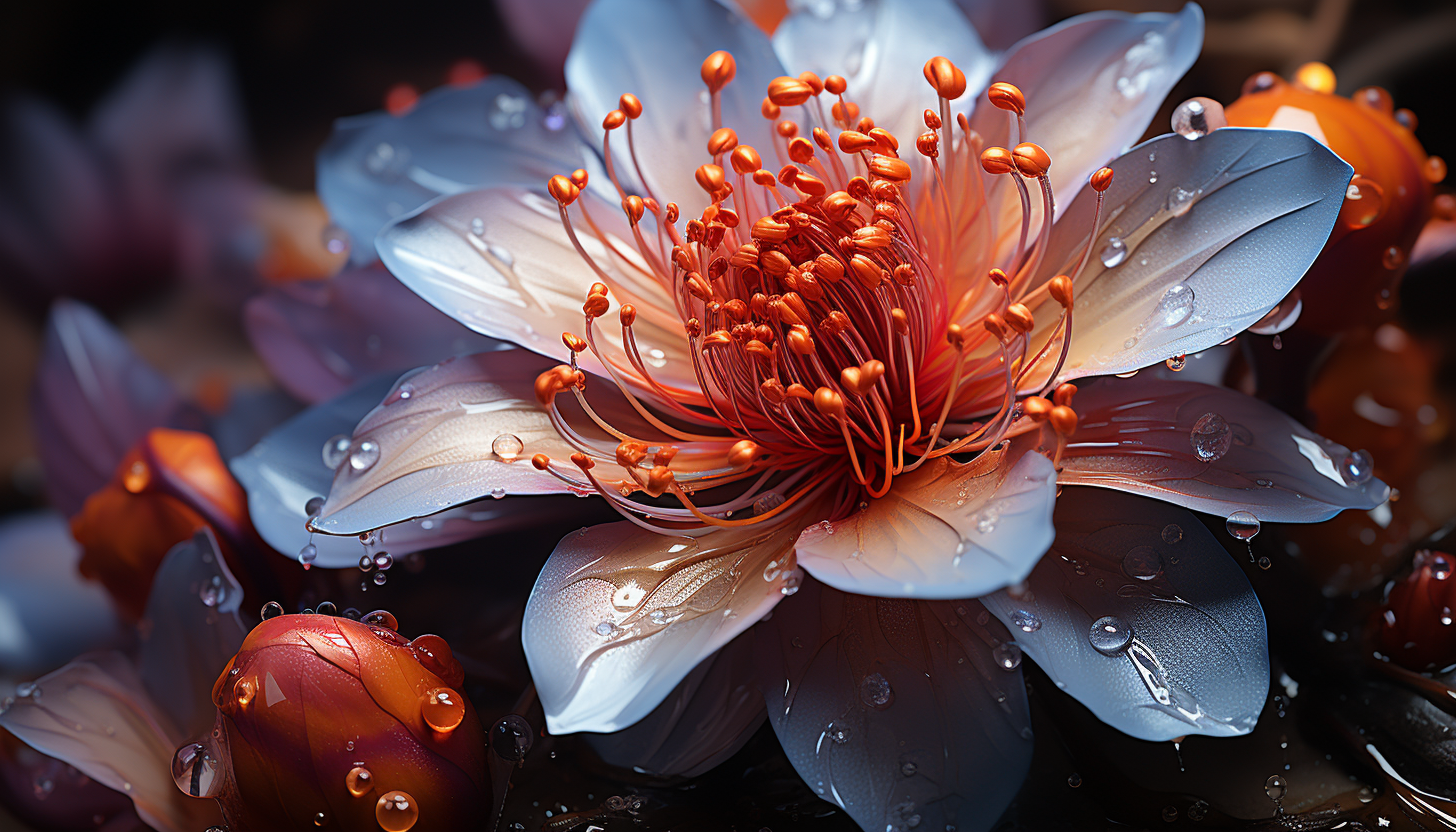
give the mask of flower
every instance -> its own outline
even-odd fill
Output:
[[[334,482],[310,529],[341,536],[412,521],[486,497],[568,492],[602,497],[624,520],[567,534],[541,573],[526,612],[523,641],[551,731],[618,732],[644,720],[685,747],[674,690],[709,656],[708,676],[733,674],[745,642],[776,732],[802,777],[868,829],[948,822],[976,829],[997,817],[1029,763],[1030,733],[1018,668],[1024,651],[1105,721],[1142,739],[1248,732],[1264,700],[1269,670],[1262,612],[1244,576],[1186,511],[1074,485],[1129,491],[1220,515],[1245,540],[1265,521],[1310,522],[1385,500],[1365,458],[1230,390],[1158,376],[1071,381],[1133,372],[1215,346],[1266,316],[1316,257],[1341,207],[1351,168],[1304,134],[1233,128],[1160,137],[1124,153],[1198,49],[1202,15],[1087,15],[1025,41],[998,62],[950,6],[885,2],[861,11],[792,14],[769,42],[734,10],[718,4],[600,2],[588,9],[566,68],[576,118],[601,151],[582,145],[559,110],[540,111],[506,78],[424,96],[410,114],[342,123],[322,158],[320,194],[355,240],[374,237],[383,265],[421,296],[471,329],[568,362],[551,366],[509,350],[462,356],[404,375],[352,432],[324,447]],[[662,754],[689,771],[733,744],[727,737],[691,758]],[[723,722],[752,728],[756,703],[739,700]],[[898,759],[911,737],[925,758]]]

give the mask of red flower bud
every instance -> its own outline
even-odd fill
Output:
[[[1424,552],[1418,555],[1415,567],[1409,576],[1391,589],[1379,623],[1380,650],[1396,663],[1416,672],[1456,664],[1456,623],[1452,623],[1456,608],[1456,559],[1444,552]]]

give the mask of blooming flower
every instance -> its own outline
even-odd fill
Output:
[[[1103,719],[1141,739],[1247,732],[1263,703],[1268,670],[1262,614],[1242,573],[1184,510],[1072,488],[1051,520],[1059,486],[1092,485],[1150,496],[1227,517],[1230,532],[1247,540],[1263,521],[1309,522],[1385,500],[1368,460],[1227,389],[1150,377],[1098,380],[1078,392],[1072,379],[1129,373],[1214,346],[1265,317],[1314,259],[1335,221],[1351,168],[1308,137],[1288,132],[1190,126],[1124,153],[1198,49],[1202,15],[1087,15],[1023,42],[997,63],[952,7],[888,2],[825,16],[800,11],[783,22],[772,44],[733,10],[715,3],[601,3],[587,10],[566,69],[581,133],[600,138],[600,153],[581,143],[559,110],[540,112],[505,78],[427,96],[403,118],[368,117],[342,125],[322,160],[321,194],[354,239],[375,239],[383,264],[418,294],[475,331],[569,361],[552,367],[507,350],[464,356],[405,375],[351,433],[324,447],[334,483],[309,527],[340,536],[411,522],[483,497],[567,492],[599,495],[625,519],[567,535],[544,568],[525,614],[524,644],[551,731],[618,731],[649,717],[700,662],[728,644],[707,673],[734,666],[741,634],[804,585],[755,635],[755,669],[777,734],[804,779],[868,828],[947,822],[975,829],[998,816],[1030,760],[1024,693],[1016,676],[1023,651]],[[684,771],[725,750],[718,742],[693,759],[662,755]],[[725,722],[752,727],[755,703],[743,703]],[[907,736],[924,756],[899,760]],[[256,454],[245,467],[267,471],[269,454]]]

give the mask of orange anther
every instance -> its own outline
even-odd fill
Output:
[[[760,391],[763,398],[771,404],[777,405],[785,399],[787,394],[781,382],[775,378],[770,378],[763,381],[760,385]]]
[[[570,181],[580,189],[586,189],[589,180],[589,176],[587,171],[583,169],[577,169],[570,174]]]
[[[982,152],[980,158],[982,168],[988,173],[994,175],[1008,174],[1016,170],[1016,161],[1011,152],[1002,147],[994,146],[986,148]]]
[[[602,125],[605,130],[610,131],[621,127],[626,121],[626,114],[620,110],[611,110],[604,119]]]
[[[725,181],[725,175],[723,170],[720,166],[713,164],[703,164],[697,169],[695,176],[697,183],[707,192],[711,194],[721,189]]]
[[[562,332],[562,340],[565,346],[571,351],[575,353],[579,353],[585,351],[589,346],[587,342],[581,337],[569,332]]]
[[[947,327],[946,338],[948,343],[952,346],[959,350],[964,348],[968,339],[968,335],[959,324],[951,324]]]
[[[728,452],[728,462],[735,467],[744,467],[751,464],[762,455],[762,450],[759,445],[751,440],[744,439],[735,443]]]
[[[814,407],[822,414],[832,418],[843,419],[845,415],[845,407],[843,399],[840,394],[827,387],[820,387],[813,394]]]
[[[1004,287],[1009,284],[1009,280],[1005,272],[998,268],[993,268],[988,271],[988,279],[995,285],[999,287]]]
[[[1049,421],[1055,431],[1062,436],[1069,436],[1075,432],[1078,422],[1078,417],[1074,410],[1070,407],[1058,405],[1053,407],[1049,415]]]
[[[874,127],[867,134],[874,139],[881,148],[888,148],[888,151],[895,151],[899,149],[899,144],[897,139],[889,131],[878,127]]]
[[[665,209],[664,218],[665,222],[670,225],[676,223],[679,217],[679,209],[676,203],[672,202],[668,202]]]
[[[653,468],[647,476],[647,483],[644,489],[647,493],[655,497],[660,496],[676,481],[673,473],[668,467],[660,465]]]
[[[1004,340],[1006,335],[1006,326],[1004,321],[1001,316],[995,313],[988,313],[983,320],[983,325],[985,329],[999,340]]]
[[[829,133],[821,127],[815,127],[811,132],[814,143],[819,146],[822,150],[833,153],[834,148],[834,142]]]
[[[891,245],[892,240],[888,232],[876,225],[870,225],[855,230],[850,237],[858,249],[871,251],[885,248]]]
[[[964,73],[949,60],[942,56],[936,56],[925,63],[923,71],[926,80],[941,97],[949,100],[953,100],[961,96],[966,91],[967,81]]]
[[[1113,182],[1114,172],[1110,167],[1102,167],[1092,174],[1089,181],[1092,188],[1099,193],[1107,190]]]
[[[842,261],[827,253],[818,255],[814,261],[814,273],[818,279],[832,284],[840,281],[844,277],[845,268]]]
[[[814,147],[810,141],[802,137],[797,137],[788,142],[788,152],[791,160],[798,163],[807,163],[814,158]]]
[[[874,128],[875,124],[873,119],[867,116],[866,117],[860,118],[856,125],[856,130],[859,132],[868,134],[869,131]]]
[[[705,279],[698,272],[687,272],[684,277],[684,284],[692,296],[705,303],[712,300],[712,289]]]
[[[750,174],[762,168],[762,161],[758,153],[753,147],[746,145],[738,145],[732,149],[731,158],[731,163],[734,171],[741,175]]]
[[[802,324],[797,324],[790,327],[787,334],[787,339],[790,349],[800,355],[809,355],[815,351],[815,343],[807,326]]]
[[[786,389],[786,394],[790,397],[808,400],[813,399],[813,395],[804,385],[797,383],[792,383]]]
[[[732,343],[731,333],[726,330],[717,330],[704,337],[703,342],[703,346],[725,346]]]
[[[875,156],[870,160],[869,167],[870,173],[883,179],[893,182],[900,183],[908,181],[911,177],[911,171],[909,165],[901,159],[885,156]]]
[[[1024,95],[1020,89],[1012,84],[1004,82],[995,82],[987,90],[987,96],[994,106],[1000,109],[1014,112],[1024,116],[1026,104]]]
[[[802,321],[807,321],[811,319],[811,314],[807,306],[801,296],[795,292],[786,292],[780,299],[782,304],[797,317]]]
[[[550,458],[545,454],[539,453],[532,456],[531,463],[538,470],[544,471],[548,469],[550,465]]]
[[[749,353],[767,361],[772,359],[774,355],[773,349],[758,339],[750,339],[744,345],[744,349]]]
[[[619,310],[619,320],[624,327],[631,327],[636,320],[637,314],[635,307],[630,304],[623,304]]]
[[[552,177],[548,182],[548,190],[561,206],[568,206],[574,202],[580,194],[580,190],[567,176],[558,174]]]
[[[848,154],[852,154],[875,148],[876,141],[868,135],[857,131],[841,131],[838,137],[838,146],[840,150]]]
[[[856,278],[866,289],[873,290],[883,281],[884,271],[879,265],[864,255],[855,253],[850,260],[850,269]]]
[[[1063,383],[1055,389],[1053,396],[1055,403],[1062,406],[1070,406],[1078,388],[1073,383]]]
[[[895,332],[902,335],[909,333],[909,323],[908,316],[904,309],[897,307],[891,309],[891,315]]]
[[[807,83],[800,79],[787,76],[780,76],[770,82],[767,89],[767,98],[779,107],[794,106],[802,104],[814,94],[814,89]]]
[[[892,279],[899,285],[904,286],[911,286],[915,285],[916,279],[915,271],[913,266],[907,263],[902,263],[894,267],[891,272]]]
[[[643,106],[639,99],[634,95],[627,93],[619,97],[619,109],[630,119],[634,120],[640,117],[643,111]]]
[[[926,109],[923,114],[924,123],[929,130],[939,130],[943,123],[939,115],[934,111],[930,109]]]
[[[736,63],[732,55],[726,51],[719,50],[712,53],[703,62],[700,69],[700,76],[711,92],[716,93],[733,80],[736,74]]]
[[[1048,153],[1036,143],[1024,142],[1015,147],[1012,152],[1016,166],[1023,175],[1029,178],[1045,176],[1052,162]]]
[[[607,312],[609,305],[608,298],[604,295],[594,295],[587,296],[582,308],[585,315],[589,318],[594,318],[599,317]]]
[[[771,171],[763,170],[757,170],[752,175],[752,179],[754,183],[760,186],[772,188],[776,184],[776,179]]]
[[[756,221],[750,232],[750,236],[754,239],[767,242],[782,242],[788,238],[790,227],[787,223],[776,220],[771,217],[764,217]]]
[[[1058,275],[1050,281],[1048,288],[1049,295],[1064,308],[1069,308],[1073,305],[1074,291],[1074,285],[1071,279],[1065,275]]]
[[[669,465],[679,452],[679,447],[668,445],[663,445],[654,455],[654,465],[659,466],[664,466]]]
[[[799,129],[797,123],[791,120],[784,120],[777,123],[776,127],[776,131],[782,138],[789,139],[797,136]]]
[[[609,288],[606,284],[599,282],[594,282],[589,288],[588,295],[600,295],[605,296],[609,293]]]
[[[634,441],[624,441],[617,446],[615,454],[617,463],[626,468],[636,467],[647,455],[647,445],[643,443]]]
[[[820,204],[820,208],[831,221],[839,222],[844,220],[856,209],[858,202],[845,191],[835,191],[825,197]]]
[[[917,151],[922,155],[932,159],[938,157],[939,134],[931,130],[922,134],[917,138],[916,145]]]
[[[813,95],[819,95],[825,88],[824,82],[815,73],[808,71],[804,71],[797,78],[810,87],[812,91]]]
[[[834,95],[842,95],[847,89],[847,81],[842,76],[834,75],[829,75],[824,80],[824,89]]]
[[[844,124],[848,124],[854,121],[859,115],[860,111],[858,105],[852,102],[844,102],[836,101],[831,107],[831,116],[839,123]]]
[[[1004,319],[1011,328],[1023,334],[1030,332],[1034,327],[1035,323],[1034,318],[1028,307],[1020,303],[1015,303],[1008,306],[1004,315]]]
[[[1036,422],[1046,421],[1053,408],[1053,403],[1044,398],[1039,396],[1030,396],[1022,402],[1022,415]]]
[[[622,206],[630,221],[634,225],[638,223],[644,215],[646,206],[642,198],[635,195],[631,195],[622,201]]]
[[[761,114],[765,119],[774,120],[778,119],[781,114],[781,110],[779,106],[766,97],[761,104]]]
[[[716,157],[734,150],[737,146],[738,140],[735,132],[732,128],[723,127],[715,131],[710,137],[707,144],[707,149],[710,155]]]

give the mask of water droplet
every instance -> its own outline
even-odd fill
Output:
[[[1195,291],[1186,282],[1174,285],[1165,291],[1152,315],[1152,323],[1163,328],[1172,328],[1186,321],[1194,310],[1195,302]]]
[[[323,230],[321,236],[321,242],[326,251],[332,254],[341,254],[347,252],[350,247],[350,237],[344,229],[334,224],[329,224]]]
[[[1014,670],[1020,665],[1022,657],[1022,649],[1014,642],[1003,642],[992,649],[992,658],[999,666],[1006,670]]]
[[[514,763],[523,760],[533,744],[533,731],[528,721],[518,714],[509,714],[495,723],[490,732],[489,740],[491,749],[501,758]]]
[[[386,584],[388,580],[387,574],[383,572],[375,572],[371,581],[377,586],[382,586]]]
[[[339,613],[337,607],[332,601],[324,601],[319,603],[316,609],[318,615],[335,616]]]
[[[1162,808],[1161,815],[1162,819],[1167,823],[1171,823],[1177,820],[1179,813],[1177,808],[1171,805],[1168,805]]]
[[[612,635],[617,629],[616,625],[611,620],[603,620],[596,625],[595,632],[600,636],[606,637]]]
[[[318,554],[317,546],[313,544],[306,544],[298,553],[298,561],[306,567],[311,565],[316,561]]]
[[[1104,616],[1093,623],[1089,632],[1089,642],[1097,651],[1105,655],[1115,655],[1126,649],[1132,638],[1132,628],[1115,616]]]
[[[983,507],[981,511],[974,517],[977,531],[981,534],[989,534],[995,530],[996,524],[1000,517],[1000,505],[992,503]]]
[[[1263,570],[1267,570],[1271,568],[1273,562],[1266,556],[1261,556],[1257,562],[1258,567]]]
[[[1158,173],[1154,170],[1150,170],[1148,180],[1150,184],[1156,184],[1159,178]]]
[[[1453,571],[1453,566],[1451,558],[1443,553],[1435,553],[1430,560],[1430,570],[1433,577],[1437,580],[1445,580],[1449,578]]]
[[[1198,190],[1191,190],[1175,185],[1169,192],[1167,200],[1167,209],[1174,217],[1180,217],[1184,215],[1190,210],[1199,194]]]
[[[384,406],[388,406],[398,402],[411,399],[414,395],[415,389],[411,383],[406,382],[399,385],[390,392],[383,401]]]
[[[1165,363],[1169,369],[1176,372],[1181,371],[1185,368],[1187,361],[1187,355],[1178,355],[1167,359]]]
[[[483,221],[479,216],[471,219],[470,226],[471,233],[477,236],[482,236],[486,228]]]
[[[1018,627],[1024,632],[1030,633],[1039,630],[1042,625],[1042,621],[1034,614],[1025,610],[1018,609],[1013,612],[1011,617],[1014,625]]]
[[[1168,524],[1162,531],[1161,536],[1164,542],[1170,544],[1175,544],[1181,541],[1183,534],[1181,527],[1176,524]]]
[[[1083,781],[1079,773],[1073,772],[1068,776],[1067,781],[1068,786],[1072,788],[1079,788]]]
[[[199,591],[200,600],[205,606],[212,607],[225,600],[226,592],[221,576],[215,575],[203,583]]]
[[[352,439],[345,435],[336,435],[325,442],[322,452],[323,463],[331,470],[336,470],[347,459],[352,446]]]
[[[526,113],[530,103],[523,97],[503,93],[496,96],[488,116],[491,125],[497,130],[509,130],[523,127],[526,121]]]
[[[376,821],[384,832],[406,832],[414,826],[419,816],[419,810],[413,797],[404,791],[395,790],[386,793],[380,797],[376,804],[375,813]]]
[[[171,765],[172,776],[177,787],[185,794],[195,797],[207,798],[215,796],[221,789],[222,783],[217,762],[206,747],[199,743],[191,743],[180,748],[175,752]]]
[[[379,444],[371,440],[364,440],[354,447],[348,458],[350,468],[356,472],[364,472],[377,463],[380,457],[380,449]]]
[[[1204,462],[1213,462],[1223,457],[1231,447],[1234,435],[1227,421],[1219,414],[1210,412],[1203,415],[1194,423],[1189,435],[1191,446],[1200,460]]]
[[[507,496],[507,491],[504,487],[496,486],[489,491],[489,496],[494,499],[502,499]]]
[[[1396,246],[1391,246],[1385,250],[1382,259],[1382,263],[1385,268],[1392,271],[1397,269],[1405,263],[1405,254],[1403,250]]]
[[[1127,253],[1126,243],[1119,237],[1109,237],[1099,253],[1099,257],[1104,266],[1109,269],[1115,267],[1125,260]]]
[[[515,434],[501,434],[494,438],[491,448],[494,454],[503,461],[510,462],[518,458],[524,449],[524,444]]]
[[[281,605],[278,602],[270,601],[263,605],[260,612],[260,617],[265,621],[282,615],[284,611]]]
[[[358,565],[360,571],[368,574],[374,570],[374,562],[372,556],[366,553],[361,556]]]
[[[396,632],[398,631],[398,623],[396,617],[391,613],[386,610],[375,610],[363,616],[360,620],[364,624],[385,629]]]
[[[1347,186],[1345,198],[1339,213],[1339,221],[1346,227],[1357,230],[1365,228],[1380,220],[1385,210],[1383,190],[1378,183],[1363,176],[1355,175]]]
[[[1181,103],[1174,111],[1170,120],[1172,130],[1186,139],[1195,140],[1213,131],[1228,125],[1222,104],[1212,99],[1201,97],[1195,97]]]
[[[466,710],[463,698],[460,694],[448,687],[438,687],[426,691],[420,698],[421,717],[434,731],[445,733],[453,731],[463,720]]]
[[[794,594],[798,592],[803,582],[803,573],[801,569],[794,568],[785,572],[782,585],[780,589],[781,594],[786,597]]]
[[[1370,454],[1363,450],[1357,450],[1346,455],[1341,463],[1339,471],[1341,476],[1347,484],[1353,486],[1362,485],[1370,480],[1373,475],[1373,460]]]
[[[1226,528],[1229,534],[1242,541],[1250,541],[1258,534],[1261,529],[1260,521],[1251,512],[1240,510],[1229,515],[1226,519]]]
[[[667,364],[667,357],[663,350],[656,348],[649,348],[645,354],[645,361],[651,366],[655,368],[664,368]]]
[[[1186,813],[1189,820],[1197,822],[1203,820],[1207,814],[1208,804],[1200,800],[1190,805]]]
[[[890,684],[884,675],[878,672],[874,672],[864,677],[860,684],[860,697],[863,703],[872,707],[879,709],[887,708],[893,701],[893,692]]]
[[[849,740],[851,733],[848,728],[831,723],[826,729],[826,735],[836,744],[844,744]]]
[[[313,518],[320,515],[325,502],[324,498],[320,496],[314,496],[305,503],[305,510],[306,516]]]
[[[1125,573],[1135,579],[1145,581],[1151,580],[1159,576],[1163,570],[1161,558],[1157,552],[1150,546],[1139,546],[1130,550],[1124,557],[1122,565]]]
[[[1266,795],[1273,801],[1278,802],[1282,800],[1287,793],[1287,783],[1284,778],[1276,774],[1267,778],[1265,782],[1265,787]]]
[[[901,763],[900,770],[903,776],[907,777],[911,777],[918,771],[918,767],[915,762],[907,760]]]
[[[319,812],[314,815],[314,825],[317,827],[321,827],[326,825],[328,821],[328,815],[323,812]]]
[[[1444,626],[1450,626],[1453,622],[1453,614],[1451,608],[1447,606],[1443,606],[1439,618],[1440,623]]]

